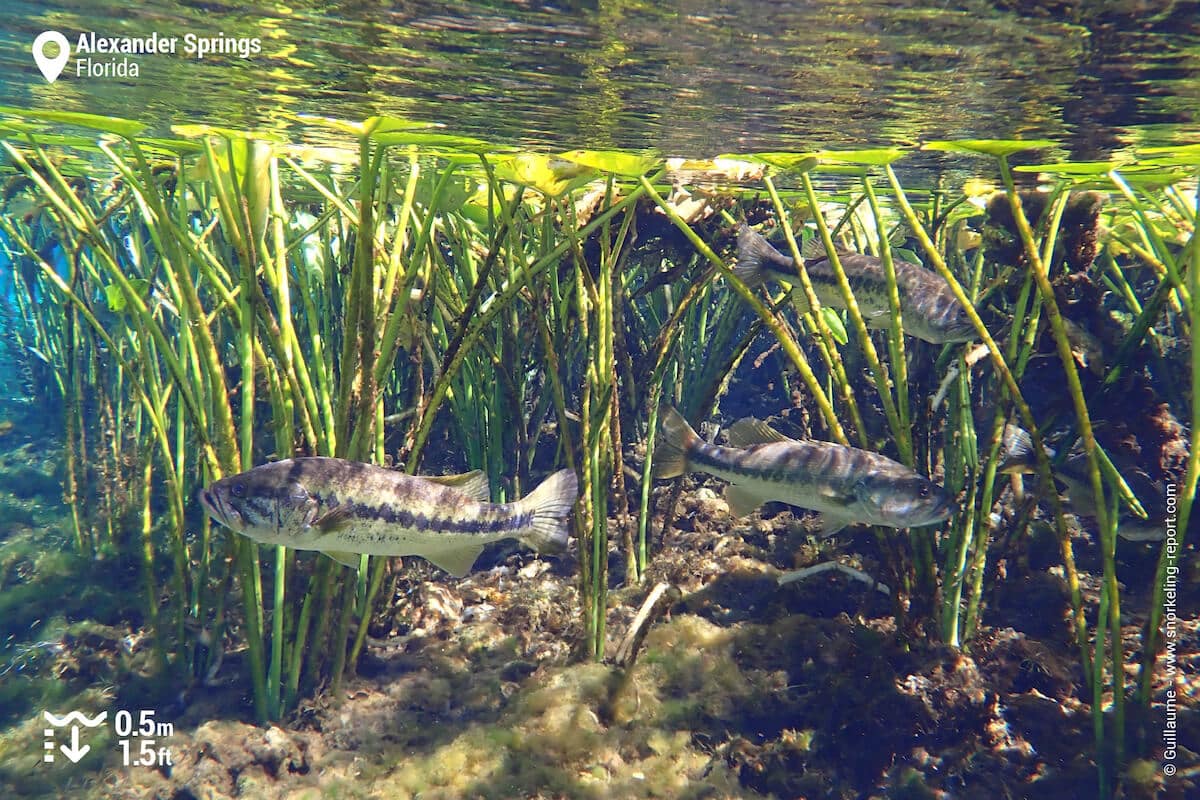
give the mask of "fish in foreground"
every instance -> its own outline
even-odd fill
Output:
[[[941,276],[920,266],[896,259],[894,265],[904,333],[931,343],[949,343],[971,341],[976,338],[976,332],[962,305]],[[743,224],[738,233],[736,275],[751,288],[769,280],[782,281],[796,287],[792,296],[802,314],[810,309],[806,296],[799,288],[799,277],[794,260],[775,249],[764,237]],[[868,328],[885,329],[892,325],[886,274],[882,261],[869,255],[838,251],[838,257]],[[815,238],[806,244],[802,253],[806,270],[821,305],[842,309],[846,308],[833,268],[820,241]]]
[[[438,478],[412,476],[374,465],[324,457],[301,457],[270,463],[215,482],[200,492],[200,500],[208,514],[221,524],[260,543],[320,551],[346,565],[358,568],[361,554],[388,556],[419,555],[458,578],[468,573],[485,544],[512,537],[541,552],[562,551],[568,540],[567,519],[577,498],[577,476],[568,469],[553,474],[527,496],[514,503],[492,504],[486,477],[481,471]]]
[[[821,535],[830,536],[853,522],[901,528],[928,525],[947,519],[955,509],[954,499],[946,490],[911,469],[880,454],[828,442],[791,440],[758,420],[742,419],[727,430],[731,446],[705,444],[674,407],[663,413],[662,439],[655,452],[654,478],[671,478],[693,470],[715,475],[729,482],[725,496],[732,515],[743,516],[766,501],[778,501],[819,512]]]

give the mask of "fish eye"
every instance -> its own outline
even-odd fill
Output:
[[[918,493],[921,498],[929,498],[931,491],[928,485],[923,485],[919,487]]]
[[[245,485],[241,483],[234,483],[231,488],[231,492],[234,497],[239,498],[244,497],[245,493]]]

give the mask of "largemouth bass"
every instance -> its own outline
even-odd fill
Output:
[[[896,259],[894,263],[904,333],[931,343],[966,342],[976,338],[976,332],[964,309],[941,276],[920,266]],[[808,299],[801,289],[795,261],[776,249],[761,235],[742,224],[738,234],[737,263],[733,271],[749,286],[754,287],[768,280],[782,281],[796,288],[791,295],[802,313],[809,311]],[[883,262],[869,255],[839,251],[838,256],[864,320],[869,328],[884,329],[891,327],[891,314],[887,294],[887,280]],[[818,299],[823,306],[840,309],[847,308],[831,264],[819,240],[810,240],[802,254],[806,270]]]
[[[946,490],[911,469],[880,454],[828,442],[793,440],[755,419],[740,420],[728,429],[731,447],[706,444],[674,408],[667,408],[663,414],[662,439],[655,452],[654,477],[671,478],[689,471],[702,471],[730,482],[725,497],[733,516],[743,516],[767,501],[779,501],[820,513],[821,536],[830,536],[853,522],[901,528],[928,525],[947,519],[956,508],[952,497]]]
[[[570,469],[554,473],[524,499],[508,504],[490,504],[486,477],[480,472],[442,478],[418,477],[372,465],[326,457],[301,457],[274,462],[217,481],[200,492],[200,501],[209,515],[233,531],[265,544],[280,544],[297,549],[318,550],[349,566],[358,567],[360,554],[388,556],[419,555],[458,578],[468,573],[486,543],[513,537],[540,552],[563,550],[568,540],[567,519],[577,496],[577,477]]]

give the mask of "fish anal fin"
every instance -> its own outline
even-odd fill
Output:
[[[736,422],[727,429],[730,447],[747,447],[760,444],[780,442],[791,442],[795,441],[773,429],[763,421],[753,418],[745,418]]]
[[[728,484],[725,493],[725,499],[731,515],[735,517],[742,517],[748,515],[761,505],[763,501],[748,490],[735,484]]]
[[[798,286],[792,290],[790,296],[797,313],[802,314],[808,313],[812,308],[802,287]]]
[[[358,570],[362,560],[358,554],[342,551],[322,551],[330,558],[347,567]]]
[[[425,480],[453,488],[480,502],[490,502],[491,496],[489,483],[486,473],[481,470],[474,470],[461,474],[438,476],[420,476]]]
[[[436,566],[457,578],[463,577],[470,571],[482,550],[482,546],[468,546],[461,548],[430,553],[422,553],[421,555]]]

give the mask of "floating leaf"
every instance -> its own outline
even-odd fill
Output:
[[[526,153],[515,156],[498,164],[495,171],[499,178],[527,186],[552,197],[556,197],[577,186],[585,184],[596,177],[596,171],[575,162],[541,154]]]
[[[897,148],[877,148],[840,151],[826,150],[819,151],[814,155],[821,160],[842,163],[880,166],[889,164],[905,156],[906,152]]]
[[[0,113],[9,114],[28,119],[35,119],[78,126],[126,137],[132,137],[144,129],[145,123],[114,117],[76,112],[22,109],[9,106],[0,106]]]
[[[385,146],[412,145],[453,150],[462,150],[478,153],[486,152],[494,149],[494,145],[479,139],[449,134],[395,130],[371,135],[372,141]]]
[[[819,163],[817,158],[811,153],[767,152],[741,155],[727,154],[718,157],[722,159],[730,159],[756,161],[789,172],[801,173],[810,171]]]
[[[1127,160],[1111,160],[1107,161],[1063,162],[1046,164],[1014,166],[1013,171],[1039,173],[1046,173],[1064,176],[1073,176],[1086,177],[1104,175],[1112,170],[1131,163]]]
[[[203,124],[180,124],[171,126],[172,133],[188,138],[199,138],[207,136],[219,136],[244,141],[250,140],[282,143],[286,141],[283,137],[276,133],[268,131],[244,131],[218,126]]]
[[[137,138],[138,145],[156,150],[169,152],[182,155],[197,153],[202,151],[203,147],[198,143],[184,139],[155,138]]]
[[[1025,150],[1056,147],[1057,143],[1050,140],[1038,139],[1030,140],[1008,139],[979,139],[973,140],[965,139],[961,140],[931,141],[927,142],[922,146],[923,150],[939,151],[980,155],[988,155],[997,157],[1006,156]]]
[[[660,158],[654,153],[628,153],[619,151],[575,150],[561,154],[562,158],[596,170],[626,177],[637,178],[654,168],[660,163]]]
[[[374,136],[379,134],[398,131],[410,131],[445,127],[438,123],[420,122],[392,116],[373,116],[363,121],[361,127],[366,134]]]
[[[1146,155],[1155,157],[1155,162],[1162,165],[1182,166],[1200,164],[1200,144],[1189,144],[1142,148],[1138,150],[1139,155]]]

